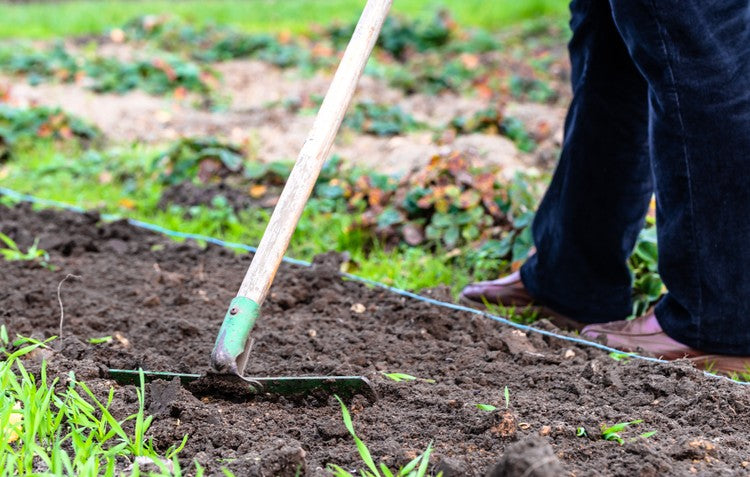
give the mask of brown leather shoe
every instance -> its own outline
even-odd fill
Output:
[[[702,369],[725,374],[746,373],[750,370],[750,357],[730,356],[705,353],[694,349],[680,343],[670,337],[664,332],[659,324],[653,311],[633,320],[624,320],[601,324],[592,324],[585,327],[580,333],[583,337],[604,342],[608,346],[628,352],[642,352],[649,355],[667,360],[686,358]]]
[[[495,280],[475,283],[466,286],[460,296],[460,301],[466,305],[475,307],[484,305],[484,302],[505,307],[515,307],[529,309],[536,311],[540,317],[548,317],[552,323],[563,329],[581,330],[586,324],[574,320],[547,307],[533,304],[533,300],[521,280],[519,271]]]

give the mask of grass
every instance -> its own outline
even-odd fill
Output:
[[[353,477],[358,474],[364,477],[424,477],[428,475],[428,471],[429,461],[432,450],[432,443],[430,443],[425,451],[398,470],[391,470],[383,463],[376,465],[370,451],[364,442],[359,438],[354,429],[352,419],[349,411],[343,401],[337,396],[335,396],[339,402],[341,407],[342,417],[345,426],[354,441],[360,456],[367,469],[353,474],[339,466],[334,464],[328,464],[328,470],[336,477]],[[440,477],[442,472],[436,474]]]
[[[111,388],[105,400],[100,400],[85,383],[78,381],[73,373],[69,375],[65,387],[55,379],[49,379],[44,361],[37,375],[26,369],[21,359],[38,348],[47,346],[47,342],[21,337],[11,343],[4,325],[0,329],[0,350],[5,356],[0,362],[0,424],[0,475],[73,475],[82,476],[119,475],[125,469],[122,463],[130,463],[132,475],[138,475],[138,467],[148,463],[159,469],[151,475],[180,475],[180,467],[177,456],[187,442],[187,435],[182,441],[162,454],[157,453],[150,439],[145,437],[152,420],[144,411],[144,386],[142,381],[136,391],[138,408],[134,414],[118,419],[111,410],[115,392]]]
[[[620,435],[631,426],[637,425],[643,423],[642,419],[631,421],[617,423],[611,426],[601,425],[601,438],[607,441],[614,441],[621,445],[625,444],[625,439]],[[641,434],[636,438],[632,438],[629,440],[633,441],[639,438],[646,439],[651,437],[656,434],[656,431],[648,431]],[[576,434],[580,434],[580,427]],[[585,435],[585,428],[583,432],[581,436]]]
[[[0,18],[0,38],[49,38],[70,35],[87,35],[105,32],[114,25],[120,25],[135,16],[150,13],[174,13],[196,24],[219,23],[233,26],[248,32],[287,30],[296,33],[308,31],[314,24],[328,24],[333,21],[349,22],[358,16],[365,0],[213,0],[209,2],[194,0],[183,0],[179,2],[160,0],[129,1],[125,0],[75,0],[52,4],[40,3],[4,4]],[[545,15],[565,17],[568,11],[567,0],[501,0],[490,2],[479,0],[399,0],[394,2],[393,11],[414,17],[429,17],[438,8],[447,7],[461,25],[495,29],[525,20]]]
[[[15,241],[5,234],[0,231],[0,255],[7,261],[32,261],[40,263],[41,266],[49,267],[48,261],[49,257],[48,253],[45,250],[39,249],[38,245],[39,239],[35,239],[33,244],[24,253],[18,246]]]

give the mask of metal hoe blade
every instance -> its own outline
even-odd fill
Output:
[[[120,384],[139,384],[142,374],[145,382],[161,379],[170,381],[176,378],[184,385],[189,387],[192,391],[202,394],[229,394],[234,396],[248,398],[264,396],[298,396],[318,393],[339,395],[343,398],[359,394],[374,402],[377,396],[374,389],[367,378],[360,376],[315,376],[293,377],[242,377],[230,374],[219,374],[211,373],[204,375],[194,374],[115,369],[109,369],[109,376]]]

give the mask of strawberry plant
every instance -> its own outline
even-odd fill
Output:
[[[634,276],[633,289],[633,317],[642,316],[648,309],[656,303],[665,291],[665,288],[658,271],[658,253],[656,227],[651,226],[642,230],[638,237],[634,251],[629,260],[629,265]]]
[[[458,116],[450,121],[449,126],[453,128],[460,134],[480,133],[487,134],[501,134],[512,140],[521,151],[526,152],[532,152],[536,147],[536,142],[531,135],[527,132],[523,123],[516,118],[508,116],[504,116],[500,110],[496,107],[490,107],[477,112],[471,117]]]
[[[491,239],[500,239],[503,234],[516,229],[521,230],[529,225],[526,207],[533,209],[533,203],[523,206],[512,203],[512,199],[529,201],[530,197],[519,193],[520,186],[510,186],[502,180],[497,168],[476,166],[474,158],[455,152],[450,154],[435,156],[425,168],[413,172],[402,180],[390,204],[394,210],[384,208],[380,215],[388,213],[386,221],[382,216],[369,221],[382,227],[387,224],[389,230],[402,236],[408,243],[415,245],[426,242],[450,248],[468,244],[479,244]],[[368,225],[367,216],[363,214],[363,224]]]
[[[49,139],[56,141],[77,140],[85,145],[98,138],[100,133],[95,127],[76,117],[68,114],[57,108],[40,107],[22,108],[16,108],[0,103],[0,160],[11,158],[13,150],[20,142]]]
[[[95,92],[114,92],[121,93],[138,88],[155,95],[163,95],[180,88],[190,91],[205,94],[210,93],[215,79],[212,74],[193,63],[185,61],[173,56],[162,56],[144,60],[140,60],[130,63],[124,63],[111,58],[96,58],[85,65],[86,74],[95,81],[91,87]]]
[[[453,58],[439,54],[431,54],[418,56],[403,65],[386,66],[381,73],[387,80],[391,86],[401,89],[410,94],[420,92],[431,94],[437,94],[446,90],[460,92],[468,88],[476,77],[480,75],[481,69],[469,67],[459,58]]]
[[[347,114],[344,120],[344,124],[358,132],[380,136],[389,136],[402,134],[425,126],[415,120],[411,115],[405,112],[398,106],[391,106],[373,103],[365,100],[354,105]]]
[[[532,77],[528,77],[517,75],[512,75],[508,82],[508,88],[511,96],[517,99],[545,103],[551,102],[557,99],[557,93],[550,87],[548,83],[538,78]]]
[[[244,153],[238,148],[221,142],[213,138],[183,138],[155,157],[152,162],[152,172],[158,172],[159,181],[168,185],[172,185],[187,181],[206,183],[223,179],[233,173],[240,173],[243,167]]]
[[[47,50],[38,50],[16,45],[0,49],[0,69],[13,74],[24,74],[28,76],[29,83],[33,85],[41,83],[50,78],[63,82],[73,82],[81,70],[81,60],[68,53],[62,43],[56,43]]]
[[[449,44],[453,40],[456,33],[456,24],[446,11],[440,11],[432,19],[426,22],[395,15],[390,15],[383,24],[382,31],[377,42],[377,48],[387,53],[400,61],[404,61],[410,53],[441,49]],[[348,42],[354,30],[355,22],[344,25],[336,24],[326,29],[324,33],[332,42],[337,49],[342,50]]]
[[[283,68],[292,67],[312,68],[330,65],[331,61],[324,58],[320,59],[320,64],[316,63],[317,57],[298,40],[287,39],[265,33],[253,34],[236,31],[230,28],[211,25],[196,27],[174,17],[146,15],[129,21],[122,29],[126,39],[137,41],[147,41],[166,51],[181,53],[201,62],[223,61],[231,59],[247,57],[257,58]]]
[[[72,56],[62,45],[57,44],[48,50],[21,49],[17,51],[0,53],[0,69],[11,73],[27,75],[30,83],[35,84],[48,80],[67,82],[77,81],[86,77],[91,80],[91,88],[97,92],[112,92],[123,93],[137,88],[156,95],[163,95],[179,89],[197,93],[206,96],[211,93],[217,80],[214,74],[195,63],[183,60],[175,56],[161,55],[146,59],[140,59],[130,62],[125,62],[112,58],[89,58]]]

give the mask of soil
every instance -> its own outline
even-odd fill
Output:
[[[319,256],[311,268],[282,265],[253,334],[255,342],[248,370],[249,375],[353,374],[369,377],[381,397],[373,404],[358,396],[348,402],[356,430],[378,460],[395,467],[404,464],[434,442],[433,470],[443,470],[445,475],[609,475],[622,476],[747,475],[750,434],[750,396],[744,386],[704,376],[686,363],[657,364],[639,360],[615,361],[601,351],[533,333],[527,334],[471,314],[448,310],[340,278],[337,254]],[[226,309],[251,258],[213,245],[203,249],[190,241],[179,243],[120,222],[102,224],[98,216],[48,210],[35,212],[26,204],[11,209],[0,206],[0,229],[26,248],[37,236],[56,268],[54,272],[32,263],[0,261],[0,320],[11,332],[40,338],[58,334],[60,311],[57,299],[57,284],[69,273],[81,277],[64,282],[61,297],[64,307],[63,337],[53,341],[54,352],[45,354],[50,374],[65,382],[70,370],[102,397],[114,385],[113,414],[123,419],[137,407],[135,386],[120,386],[107,379],[107,367],[205,373],[212,345]],[[198,398],[175,382],[156,381],[147,387],[147,407],[156,416],[148,434],[162,451],[190,435],[180,460],[189,468],[194,459],[206,467],[209,475],[220,475],[224,465],[237,475],[260,476],[324,475],[328,462],[353,470],[362,466],[333,397],[290,400],[283,398],[238,402],[209,396]],[[599,438],[600,425],[640,419],[645,423],[623,434],[624,445]],[[380,372],[403,372],[432,381],[392,382]],[[89,337],[114,336],[110,343],[92,345]],[[450,298],[446,290],[438,289],[423,292],[442,299]],[[477,402],[498,406],[492,413],[477,409]],[[511,392],[507,410],[502,393],[506,385]],[[585,427],[589,437],[575,437],[578,427]],[[650,429],[658,432],[650,438],[635,438]]]
[[[278,196],[276,195],[269,199],[263,200],[256,200],[250,197],[247,193],[230,186],[223,182],[218,184],[212,184],[204,186],[199,186],[190,182],[183,182],[176,185],[167,187],[162,193],[158,206],[164,210],[171,205],[176,205],[186,207],[211,204],[213,199],[218,196],[224,197],[231,208],[236,212],[250,208],[265,207],[269,207],[274,206]]]

